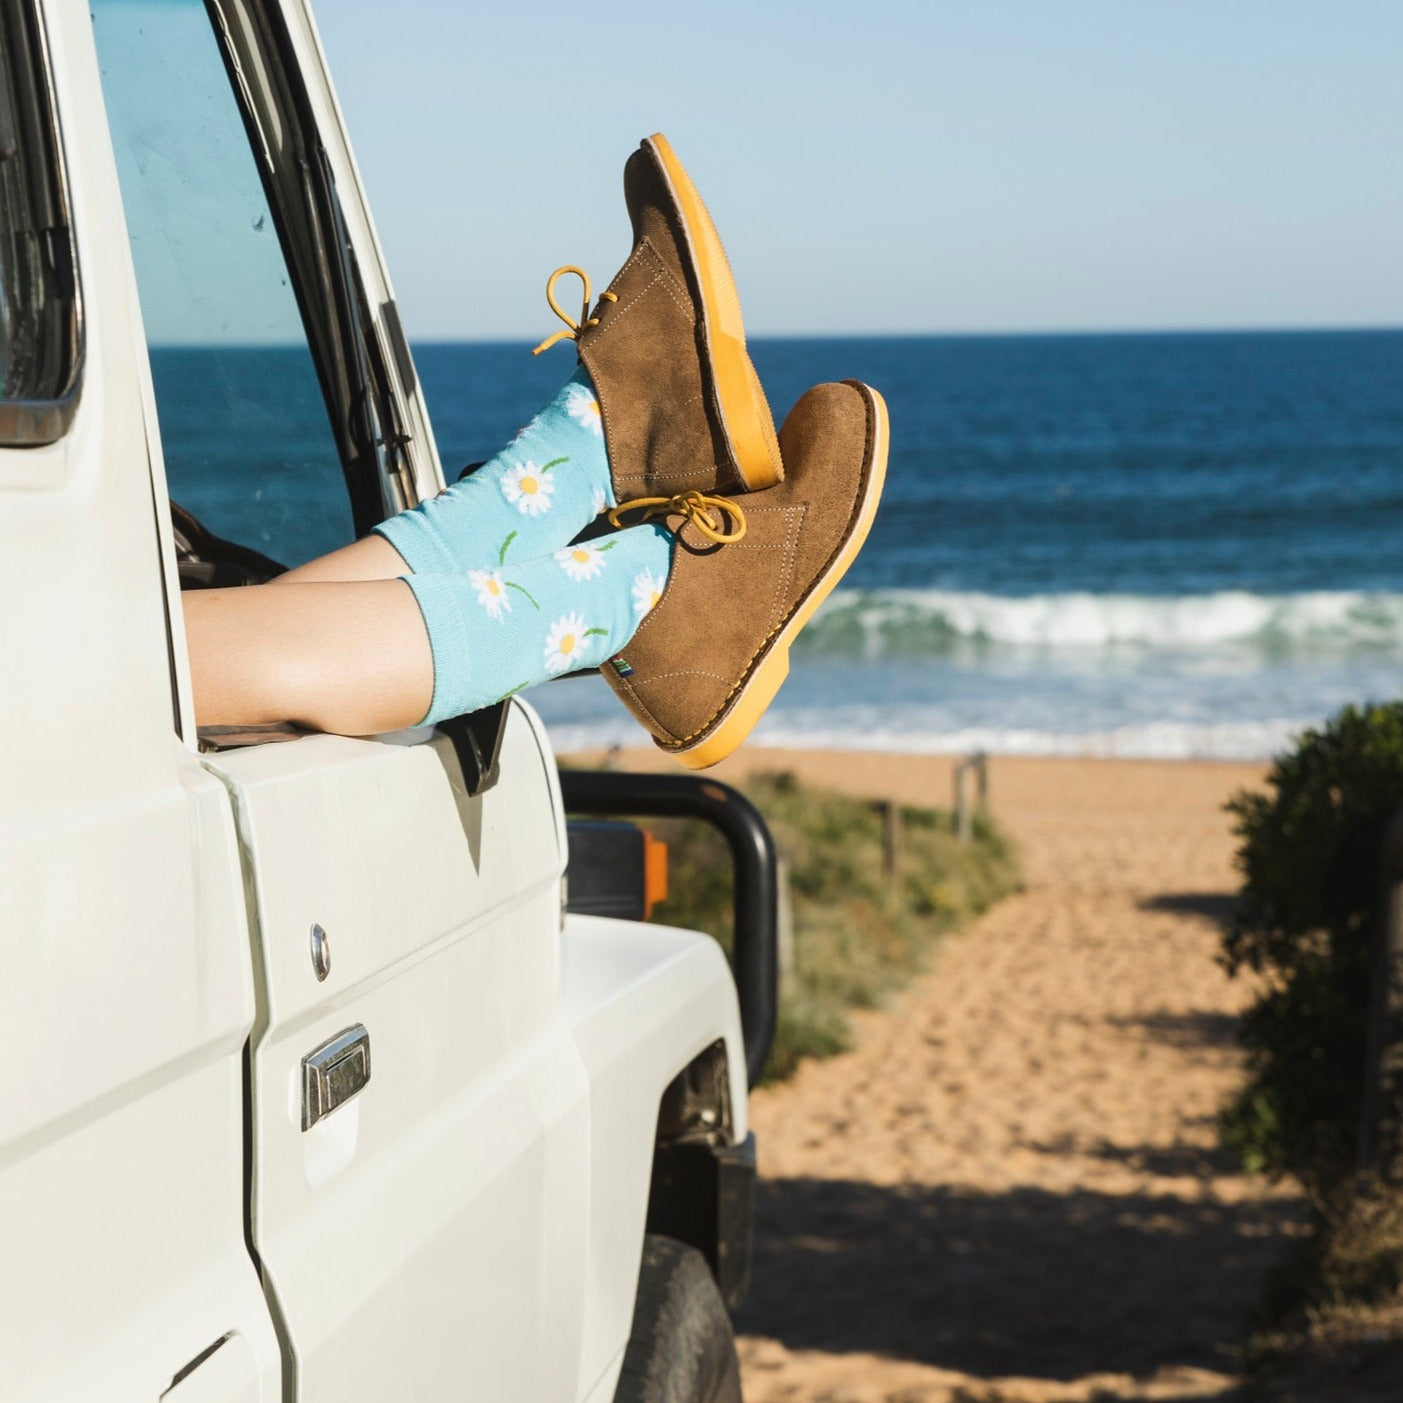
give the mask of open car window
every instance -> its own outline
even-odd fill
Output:
[[[250,0],[93,0],[93,18],[148,339],[170,495],[209,532],[289,567],[348,542],[384,516],[383,484],[394,475],[401,443],[387,369],[379,363],[330,170],[294,70],[279,59],[286,39],[275,11]]]

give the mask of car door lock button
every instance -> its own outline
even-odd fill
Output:
[[[312,965],[318,982],[324,982],[330,974],[331,954],[329,937],[323,927],[318,922],[311,926],[309,941]]]

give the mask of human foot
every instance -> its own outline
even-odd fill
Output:
[[[569,673],[595,667],[626,646],[668,579],[675,541],[661,526],[642,524],[515,564],[484,561],[479,569],[441,574],[415,573],[403,577],[418,603],[433,662],[432,696],[420,724],[429,724],[470,712],[523,689]]]
[[[603,511],[614,504],[598,400],[587,374],[579,369],[521,432],[487,463],[436,496],[378,525],[374,533],[388,541],[413,573],[444,574],[526,561],[563,547]]]
[[[698,532],[694,522],[669,517],[677,532],[668,584],[628,645],[602,666],[601,673],[661,748],[693,769],[713,765],[734,751],[754,727],[787,676],[789,646],[853,562],[870,529],[884,481],[889,439],[888,416],[881,394],[857,381],[817,386],[798,400],[779,435],[788,474],[782,482],[743,501],[744,537],[722,545]]]
[[[580,360],[599,395],[615,499],[674,494],[689,490],[735,492],[767,488],[783,478],[781,455],[768,405],[747,351],[738,294],[719,235],[693,183],[664,136],[656,134],[644,140],[625,165],[624,188],[635,240],[632,253],[590,314],[588,281],[578,269],[556,270],[549,289],[552,305],[569,328],[546,340],[538,351],[567,336],[577,340]],[[566,271],[578,273],[585,285],[585,306],[578,323],[561,311],[554,301],[554,281]]]
[[[646,139],[625,165],[625,195],[635,235],[634,249],[591,315],[588,278],[578,269],[558,269],[548,284],[547,297],[568,328],[543,342],[538,352],[564,337],[577,339],[582,366],[512,443],[471,476],[376,528],[414,573],[448,573],[527,560],[563,547],[604,510],[629,499],[691,490],[736,492],[769,487],[784,475],[770,411],[746,349],[739,300],[720,238],[694,186],[663,135]],[[555,298],[555,284],[567,271],[582,278],[586,300],[578,323],[563,312]]]

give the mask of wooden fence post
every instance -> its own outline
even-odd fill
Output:
[[[987,756],[981,750],[959,761],[954,768],[954,804],[956,833],[960,842],[967,843],[972,840],[973,826],[973,812],[968,795],[968,776],[972,770],[976,778],[977,807],[980,812],[986,811],[988,806]]]
[[[778,893],[776,932],[778,971],[778,992],[781,1002],[791,989],[795,970],[796,959],[792,897],[791,897],[788,860],[781,856],[776,860],[776,878]]]
[[[883,826],[883,866],[886,877],[894,884],[899,879],[901,838],[901,811],[899,803],[891,798],[881,803]]]
[[[1358,1169],[1393,1186],[1403,1185],[1403,809],[1392,820],[1385,836],[1381,867],[1381,900],[1376,935],[1374,971],[1371,983],[1364,1093],[1361,1106],[1358,1158]]]

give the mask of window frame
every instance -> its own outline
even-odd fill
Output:
[[[330,161],[280,6],[267,0],[204,0],[261,178],[321,387],[350,502],[355,536],[362,536],[401,507],[391,494],[415,501],[406,415],[375,325]]]
[[[0,397],[0,447],[40,447],[61,440],[72,423],[81,395],[85,357],[85,330],[76,243],[71,212],[68,173],[59,123],[48,40],[36,0],[8,0],[0,9],[0,49],[9,56],[11,87],[17,111],[17,145],[32,209],[42,222],[48,276],[54,285],[54,298],[60,305],[58,326],[52,331],[63,339],[59,352],[68,370],[51,398]]]

